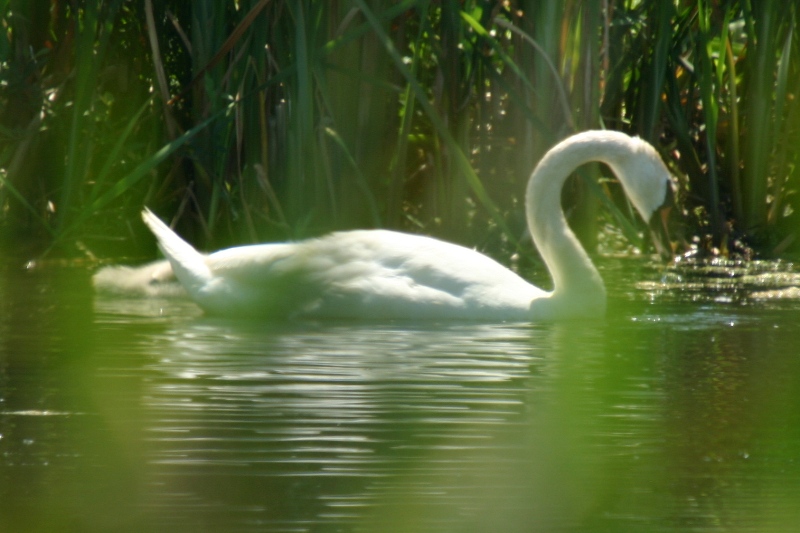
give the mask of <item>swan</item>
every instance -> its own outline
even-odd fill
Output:
[[[535,321],[598,317],[605,313],[606,293],[601,276],[567,224],[561,208],[561,189],[567,176],[580,165],[596,160],[607,164],[620,181],[632,203],[646,221],[671,197],[671,175],[655,149],[643,140],[617,131],[585,131],[563,140],[545,154],[532,173],[526,188],[525,209],[530,233],[554,281],[552,292],[536,287],[496,261],[476,251],[429,237],[378,229],[337,232],[324,237],[294,242],[239,246],[204,255],[189,245],[146,207],[141,216],[155,236],[174,273],[190,297],[209,314],[261,318],[440,319],[495,321]]]

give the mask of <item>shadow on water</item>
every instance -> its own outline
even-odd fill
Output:
[[[800,522],[800,403],[797,306],[676,298],[669,288],[633,287],[628,279],[663,281],[663,274],[639,262],[616,261],[604,265],[612,299],[607,320],[558,324],[244,323],[203,317],[192,303],[179,299],[92,298],[87,274],[73,269],[4,273],[0,287],[0,529],[19,531],[498,531],[795,531]]]

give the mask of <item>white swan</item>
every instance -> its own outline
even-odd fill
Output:
[[[538,164],[528,182],[525,200],[526,213],[531,235],[553,277],[554,289],[551,293],[537,288],[497,262],[476,251],[428,237],[383,230],[360,230],[334,233],[325,237],[297,242],[234,247],[203,256],[146,208],[142,219],[154,233],[177,278],[194,301],[210,314],[266,318],[310,317],[430,319],[462,319],[492,321],[531,321],[600,316],[606,311],[606,293],[600,275],[566,223],[560,204],[562,184],[574,168],[591,161],[605,162],[617,176],[635,207],[646,221],[667,200],[671,185],[669,172],[653,147],[639,139],[613,131],[588,131],[571,136],[551,149]]]

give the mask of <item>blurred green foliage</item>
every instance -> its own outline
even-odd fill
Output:
[[[295,1],[243,0],[84,1],[0,0],[0,231],[8,243],[25,243],[33,256],[48,250],[97,256],[148,253],[152,244],[137,218],[143,204],[172,216],[182,234],[202,247],[308,236],[339,228],[383,226],[430,233],[492,251],[515,251],[524,229],[522,186],[538,158],[556,141],[577,130],[606,127],[640,135],[658,147],[677,175],[684,221],[677,240],[699,252],[783,254],[791,250],[798,230],[795,199],[799,114],[795,93],[799,71],[796,5],[782,2],[647,0],[582,1],[376,0]],[[590,247],[597,232],[599,198],[635,245],[645,245],[614,180],[604,180],[598,188],[595,169],[570,182],[564,193],[574,227]]]

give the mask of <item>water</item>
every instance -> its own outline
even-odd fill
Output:
[[[666,272],[639,260],[605,260],[602,267],[611,295],[609,317],[600,321],[533,325],[346,323],[247,324],[203,317],[192,303],[179,299],[94,298],[86,269],[63,266],[0,270],[0,531],[215,531],[658,532],[792,532],[800,530],[800,416],[799,299],[766,296],[758,280],[794,282],[792,265],[766,265],[741,277],[734,268],[709,276],[689,270]]]

